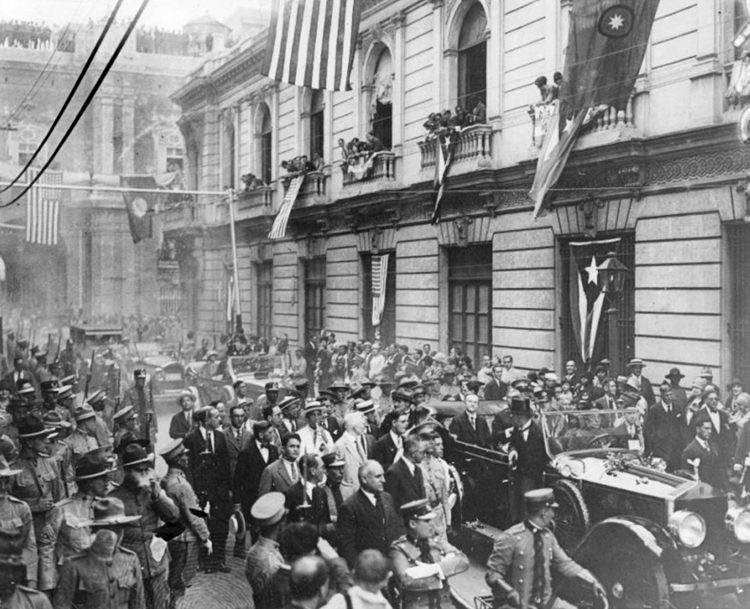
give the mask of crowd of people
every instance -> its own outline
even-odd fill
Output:
[[[429,115],[423,126],[427,133],[426,138],[427,141],[446,136],[450,133],[477,124],[483,124],[487,123],[486,107],[484,103],[480,98],[473,101],[471,110],[466,109],[460,104],[456,106],[454,114],[450,109],[446,109],[441,112],[434,112]]]
[[[606,359],[589,372],[568,361],[563,372],[517,369],[511,355],[485,356],[477,366],[455,347],[446,355],[425,344],[417,348],[364,341],[340,342],[332,332],[323,332],[292,350],[285,336],[264,345],[289,356],[289,370],[267,380],[259,398],[243,380],[235,381],[230,401],[201,404],[196,393],[187,387],[180,395],[168,429],[159,430],[144,369],[136,369],[126,392],[98,388],[82,378],[70,343],[51,366],[44,353],[10,337],[5,348],[14,355],[14,368],[2,381],[0,395],[0,564],[15,576],[0,582],[0,598],[22,598],[38,607],[178,607],[198,569],[206,575],[231,572],[229,553],[243,560],[256,607],[433,607],[449,603],[449,577],[468,568],[468,559],[453,543],[464,483],[444,454],[448,440],[506,452],[512,465],[507,532],[499,537],[487,564],[486,580],[499,603],[549,602],[552,594],[548,578],[525,586],[514,578],[525,549],[546,543],[544,555],[565,575],[599,586],[591,574],[572,562],[557,544],[550,528],[556,505],[552,491],[543,487],[543,471],[549,461],[543,435],[552,436],[544,413],[563,413],[576,438],[589,419],[617,416],[625,446],[668,471],[702,480],[723,491],[742,470],[750,447],[750,399],[739,380],[722,396],[708,368],[685,389],[679,368],[670,369],[661,382],[651,382],[640,359],[631,360],[624,375],[613,374]],[[239,334],[225,340],[223,357],[260,350],[261,340]],[[433,417],[438,402],[454,402],[457,414],[445,426]],[[490,421],[479,414],[480,400],[495,402],[499,408]],[[202,360],[216,355],[205,339],[191,356]],[[157,436],[166,472],[156,476]],[[590,425],[589,439],[599,427]]]
[[[0,43],[6,47],[14,47],[32,49],[45,49],[50,47],[53,31],[47,24],[37,22],[12,20],[0,22]]]
[[[166,30],[156,27],[150,28],[141,28],[136,31],[136,52],[159,54],[187,56],[200,56],[212,50],[214,41],[210,34],[203,40],[195,33],[188,34],[183,32]]]

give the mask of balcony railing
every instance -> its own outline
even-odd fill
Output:
[[[326,173],[319,171],[312,171],[305,174],[304,180],[298,196],[302,205],[310,205],[326,201],[326,185],[327,177]]]
[[[479,166],[489,166],[492,156],[492,126],[485,123],[464,128],[458,135],[458,139],[454,142],[453,155],[454,162],[473,161]],[[421,169],[433,168],[437,161],[437,140],[433,139],[419,142],[421,154]]]
[[[167,231],[172,230],[179,230],[187,228],[199,221],[199,210],[196,204],[188,201],[164,208],[162,218],[162,228]]]
[[[378,180],[395,180],[396,154],[390,151],[382,151],[373,154],[367,159],[363,158],[357,164],[342,164],[343,178],[343,184],[348,185],[357,184],[363,182],[370,182]]]
[[[238,192],[236,198],[237,219],[243,219],[273,213],[273,204],[275,189],[270,186],[262,186],[250,190]]]

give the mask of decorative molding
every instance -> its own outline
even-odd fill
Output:
[[[726,150],[715,153],[696,154],[684,157],[660,161],[656,163],[649,163],[646,173],[645,183],[650,185],[680,182],[704,178],[718,177],[722,175],[746,173],[750,167],[750,148],[738,148],[731,150]]]
[[[360,231],[356,233],[357,241],[357,249],[359,253],[370,253],[377,254],[378,252],[394,250],[396,246],[396,229],[393,227],[382,227],[378,226],[368,230]]]
[[[457,217],[448,219],[439,223],[438,228],[438,241],[441,246],[449,246],[464,247],[470,244],[484,243],[492,240],[491,239],[490,229],[491,225],[491,218],[484,216],[470,216],[462,214]]]

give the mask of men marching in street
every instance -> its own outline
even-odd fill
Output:
[[[22,473],[21,469],[11,468],[5,458],[0,455],[0,528],[2,532],[0,540],[14,550],[14,561],[19,561],[24,570],[16,575],[17,582],[36,589],[38,580],[38,553],[32,512],[27,503],[17,498],[11,493],[16,477]],[[0,603],[4,600],[2,596],[4,590],[0,589]],[[0,549],[0,555],[4,550]]]
[[[157,430],[157,422],[153,407],[152,385],[146,383],[147,375],[145,369],[137,369],[133,371],[134,379],[134,386],[128,389],[125,393],[121,403],[121,407],[132,406],[138,414],[141,426],[142,439],[149,440],[150,444],[154,447]]]

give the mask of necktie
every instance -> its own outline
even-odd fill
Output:
[[[192,422],[191,419],[192,419],[191,414],[189,411],[185,416],[188,427],[190,427]]]
[[[291,467],[291,474],[292,482],[295,483],[298,481],[298,472],[296,467],[294,463],[292,463],[290,467]]]
[[[207,439],[208,451],[213,454],[214,450],[213,433],[209,431],[207,434]]]
[[[420,550],[420,560],[425,563],[434,563],[430,548],[429,539],[418,540],[417,545]]]
[[[235,436],[237,441],[239,442],[241,437],[241,428],[236,428],[235,431]]]
[[[381,497],[380,493],[375,493],[376,502],[375,507],[378,512],[380,520],[385,525],[385,515],[384,508]]]
[[[474,417],[473,415],[469,417],[469,419],[472,429],[476,431],[476,422],[475,415]]]
[[[545,587],[545,568],[543,530],[533,526],[527,521],[525,524],[527,529],[533,534],[534,552],[533,579],[531,601],[539,605],[544,599]]]
[[[366,450],[364,442],[364,437],[360,436],[356,441],[358,452],[363,461],[367,459],[367,458]]]

